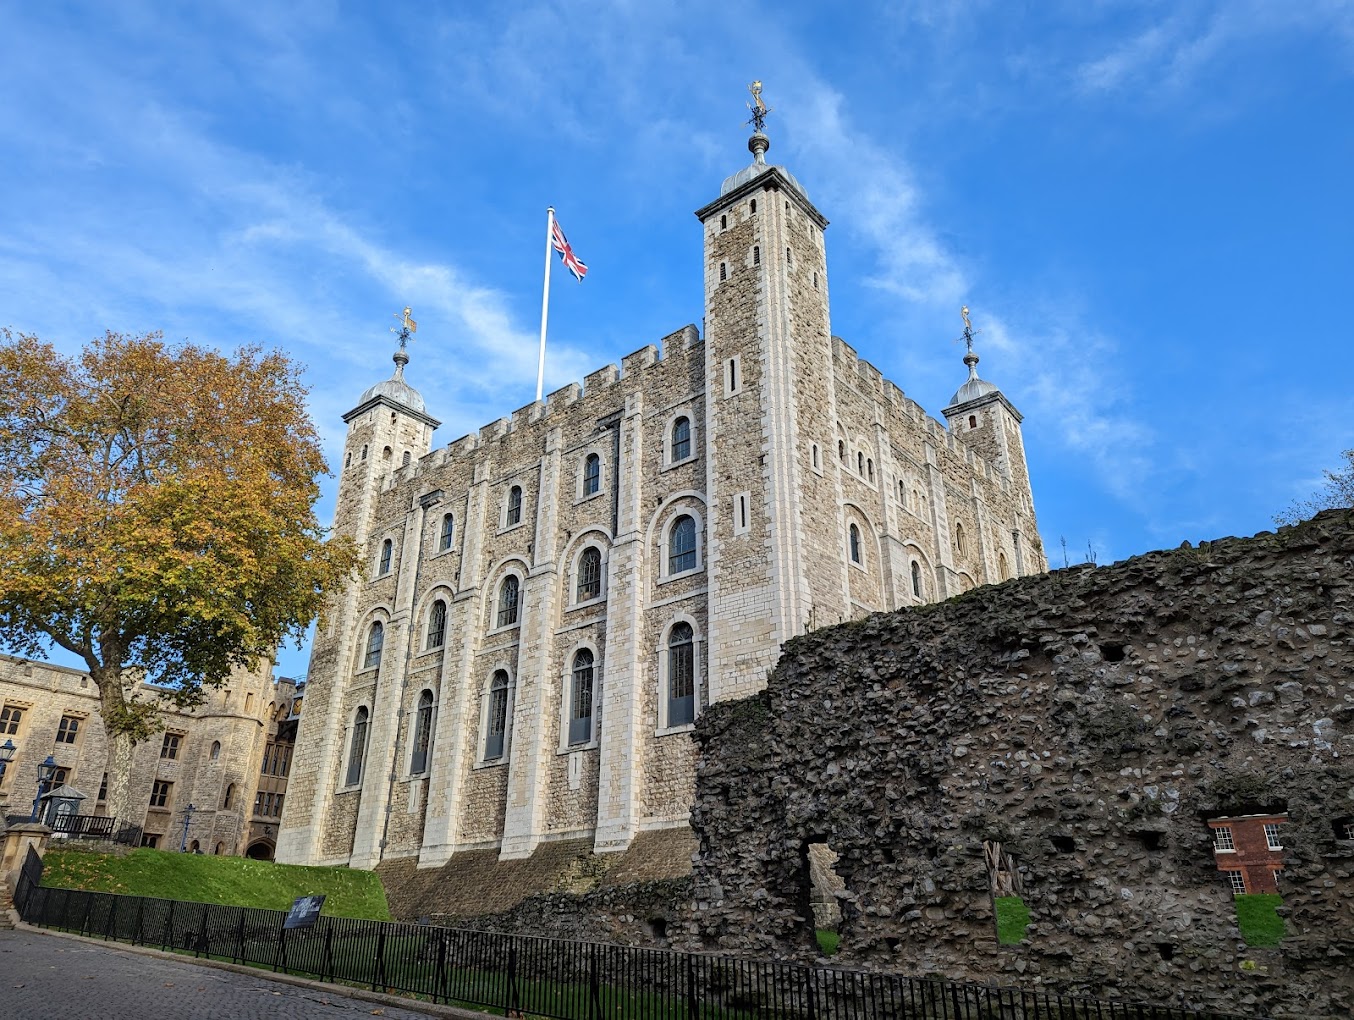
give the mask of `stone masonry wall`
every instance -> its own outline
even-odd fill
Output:
[[[807,847],[825,843],[839,856],[841,964],[999,983],[1042,983],[1099,996],[1202,1005],[1287,1016],[1348,1016],[1354,1008],[1354,841],[1342,837],[1354,811],[1354,511],[1335,511],[1293,529],[1144,555],[1106,568],[1083,567],[976,589],[942,604],[883,614],[790,641],[767,690],[749,699],[712,705],[699,723],[693,944],[709,950],[808,959],[816,957]],[[1282,891],[1288,935],[1276,949],[1247,948],[1240,937],[1231,891],[1215,864],[1206,818],[1270,811],[1286,813]],[[984,844],[998,843],[1009,856],[1033,920],[1022,945],[997,946]]]

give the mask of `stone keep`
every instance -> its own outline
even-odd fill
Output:
[[[587,837],[599,852],[625,849],[641,830],[687,826],[694,789],[692,719],[704,706],[761,690],[785,640],[811,629],[883,610],[942,599],[976,585],[1045,570],[1016,408],[976,371],[977,355],[940,424],[831,332],[823,217],[787,169],[767,164],[768,138],[759,132],[748,141],[754,161],[724,181],[718,198],[697,212],[704,233],[705,337],[690,325],[561,390],[443,448],[431,449],[436,421],[404,377],[408,355],[400,348],[393,377],[370,388],[350,413],[334,529],[368,551],[367,575],[336,597],[314,642],[304,717],[277,851],[280,861],[372,867],[383,859],[416,856],[421,867],[440,866],[459,850],[495,848],[505,860],[527,856],[544,840]]]

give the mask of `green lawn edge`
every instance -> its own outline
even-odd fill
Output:
[[[342,868],[289,865],[238,857],[177,853],[141,848],[122,855],[99,853],[74,848],[50,847],[44,856],[43,886],[287,911],[297,896],[326,895],[323,914],[327,916],[382,920],[391,920],[384,889],[374,872]]]
[[[997,897],[994,902],[999,944],[1008,945],[1019,944],[1024,938],[1026,930],[1030,922],[1030,910],[1019,896]]]
[[[1250,947],[1277,946],[1286,934],[1286,925],[1274,909],[1283,903],[1281,894],[1264,894],[1245,894],[1234,896],[1238,923],[1243,939]]]

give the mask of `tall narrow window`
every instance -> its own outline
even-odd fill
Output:
[[[844,463],[846,459],[846,449],[844,441],[839,440],[838,444],[839,458]]]
[[[443,516],[439,535],[438,548],[439,551],[446,551],[452,548],[454,536],[454,514],[448,513]]]
[[[424,690],[420,696],[415,719],[413,739],[413,750],[410,769],[411,774],[418,775],[426,773],[429,769],[429,753],[432,735],[433,707],[433,696],[431,690]]]
[[[719,280],[722,282],[727,280],[727,264],[724,262],[720,262],[719,267]]]
[[[900,479],[898,483],[898,499],[905,507],[907,504],[905,482]]]
[[[442,647],[445,641],[447,614],[447,606],[445,601],[438,599],[433,604],[430,610],[428,623],[426,649],[432,649]]]
[[[600,458],[598,454],[592,453],[587,456],[584,467],[583,484],[584,495],[596,494],[600,488]]]
[[[966,552],[966,542],[964,530],[961,523],[956,523],[954,532],[956,550],[962,554]]]
[[[505,526],[513,526],[521,523],[522,515],[522,490],[520,486],[513,486],[510,491],[506,507]]]
[[[497,627],[505,627],[518,623],[519,590],[520,582],[515,575],[509,575],[504,580],[500,589],[497,614]]]
[[[850,557],[852,561],[858,564],[861,563],[861,556],[860,533],[856,525],[852,523],[849,528],[849,539]]]
[[[858,452],[857,456],[858,474],[863,476],[865,473],[865,460],[863,452]]]
[[[668,667],[667,726],[672,727],[693,723],[695,714],[695,685],[694,634],[692,627],[684,622],[678,622],[671,630],[667,647]]]
[[[691,457],[691,433],[690,420],[683,415],[675,420],[672,427],[671,456],[671,462],[677,462]]]
[[[369,710],[364,706],[358,708],[354,720],[351,738],[350,751],[345,781],[345,786],[357,786],[362,780],[369,716]]]
[[[757,210],[757,200],[753,198],[750,202],[750,214],[756,214]]]
[[[753,251],[753,262],[754,266],[760,264],[760,246],[754,246]]]
[[[1003,552],[998,554],[998,569],[999,577],[1002,581],[1009,579],[1010,575],[1007,560]]]
[[[378,576],[384,576],[390,572],[393,552],[393,543],[391,539],[386,539],[382,544],[378,566]]]
[[[739,371],[739,360],[737,356],[727,361],[727,393],[731,395],[738,393],[740,388]]]
[[[788,246],[786,249],[786,260],[787,266],[792,266],[793,262],[791,249]]]
[[[696,538],[696,528],[694,519],[686,514],[676,519],[669,536],[669,575],[697,568]]]
[[[508,703],[508,676],[505,670],[499,670],[494,673],[490,688],[487,718],[487,728],[484,759],[491,760],[502,758],[504,754]]]
[[[872,459],[867,459],[866,465],[867,471],[867,477],[870,482],[874,482],[874,467]]]
[[[408,466],[411,462],[411,451],[404,451],[402,458],[402,466]]]
[[[378,621],[372,624],[369,633],[363,664],[363,669],[373,669],[379,667],[383,645],[383,624]]]
[[[914,560],[911,565],[911,584],[914,597],[921,598],[923,594],[921,570],[918,562]]]
[[[226,788],[223,799],[222,809],[231,809],[235,791],[235,784],[229,784]]]
[[[727,215],[721,215],[720,220],[720,230],[727,229]]]
[[[592,739],[594,672],[594,656],[591,650],[581,648],[573,659],[568,742],[573,745],[586,743]]]
[[[601,594],[601,553],[596,547],[588,547],[582,553],[579,560],[576,594],[576,602],[583,602],[598,598]]]
[[[210,751],[210,760],[215,761],[219,759],[221,750],[221,745],[219,741],[214,741],[211,746]]]
[[[969,419],[969,429],[977,429],[977,421],[976,416],[970,414]]]

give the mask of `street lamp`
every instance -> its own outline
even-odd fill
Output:
[[[189,827],[192,815],[196,809],[194,805],[190,802],[187,806],[185,813],[185,817],[180,850],[181,853],[186,851],[187,840]]]
[[[39,805],[42,797],[50,790],[50,785],[58,768],[57,763],[50,753],[43,762],[37,767],[38,781],[37,794],[34,800],[29,822],[34,824],[38,819]]]
[[[17,749],[12,739],[7,739],[0,747],[0,784],[3,780],[7,766],[12,760]]]

